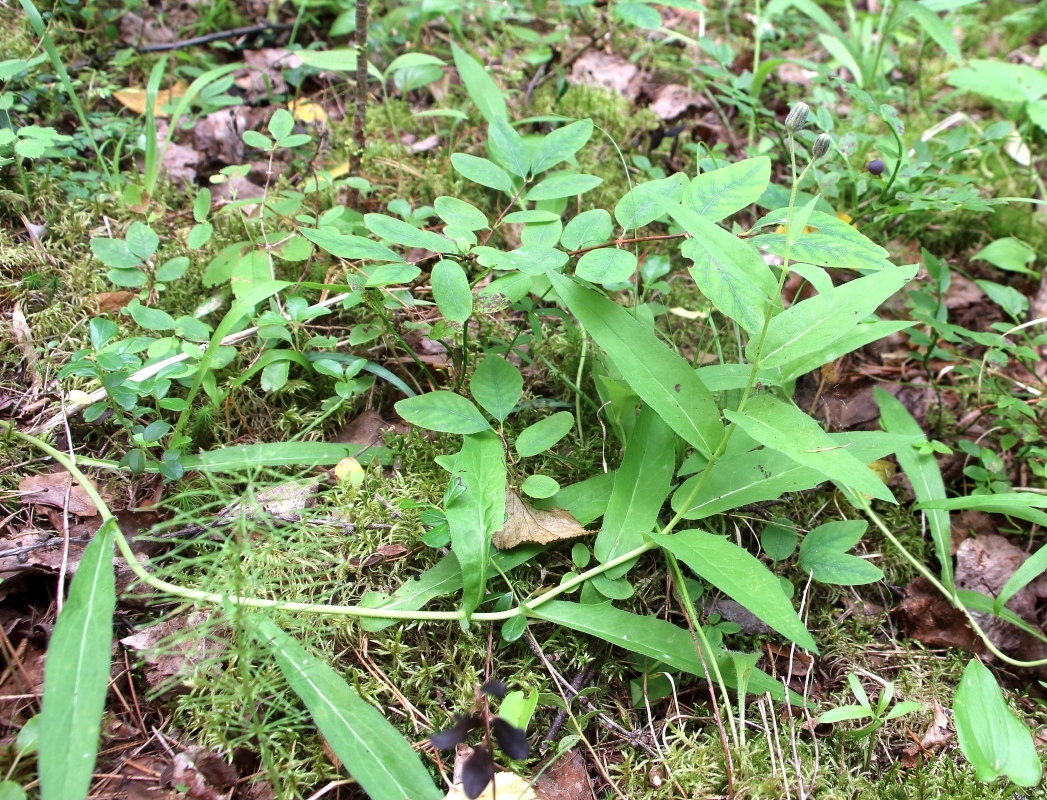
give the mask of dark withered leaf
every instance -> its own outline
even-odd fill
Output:
[[[495,766],[491,750],[486,745],[479,745],[465,762],[462,769],[462,787],[467,797],[473,800],[479,796],[494,778]]]
[[[500,700],[504,698],[507,693],[507,688],[505,684],[498,680],[492,680],[483,684],[479,689],[486,695],[495,697]]]
[[[429,736],[430,743],[436,748],[442,750],[449,750],[454,748],[465,741],[470,731],[480,726],[480,719],[475,715],[470,714],[459,718],[453,727],[440,731]]]
[[[530,753],[530,746],[525,732],[497,716],[493,722],[494,735],[502,751],[511,758],[515,760],[520,760],[528,758]]]

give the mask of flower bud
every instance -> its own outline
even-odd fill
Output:
[[[832,141],[830,135],[822,132],[816,139],[812,147],[812,155],[814,159],[819,159],[826,155],[829,150]]]
[[[801,101],[793,106],[785,120],[785,127],[792,132],[799,132],[805,125],[811,108],[805,103]]]

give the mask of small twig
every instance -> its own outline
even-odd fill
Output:
[[[578,256],[594,250],[641,242],[671,240],[683,238],[689,238],[692,234],[685,232],[675,234],[670,234],[652,235],[619,239],[567,252],[569,256]]]
[[[552,744],[567,718],[567,713],[566,709],[561,709],[557,714],[544,737],[542,741],[542,750],[545,751]],[[580,671],[570,683],[569,688],[574,691],[572,696],[579,694],[583,686],[587,684],[595,672],[595,667],[590,663]]]
[[[353,126],[354,149],[350,160],[349,175],[355,177],[359,175],[362,158],[366,145],[364,126],[366,118],[368,73],[367,68],[368,0],[356,0],[356,28],[355,32],[356,68],[355,107]]]
[[[188,39],[171,42],[137,46],[132,49],[139,53],[167,52],[226,39],[266,32],[270,30],[280,31],[290,29],[293,25],[284,23],[263,23],[228,30],[215,32]]]

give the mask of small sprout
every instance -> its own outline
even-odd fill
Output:
[[[885,162],[881,159],[875,159],[868,163],[866,167],[868,172],[876,176],[881,175],[885,170]]]
[[[821,133],[816,139],[812,147],[812,155],[814,159],[819,159],[825,156],[829,150],[832,142],[831,137],[825,133]]]
[[[795,133],[801,130],[805,125],[811,108],[805,103],[801,101],[794,105],[787,116],[784,124],[788,130]]]

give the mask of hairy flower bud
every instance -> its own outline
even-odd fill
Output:
[[[795,104],[785,119],[785,127],[792,132],[798,132],[805,126],[810,109],[808,105],[802,101]]]
[[[829,150],[832,141],[830,135],[822,132],[816,139],[812,147],[812,155],[814,159],[819,159],[826,155]]]

